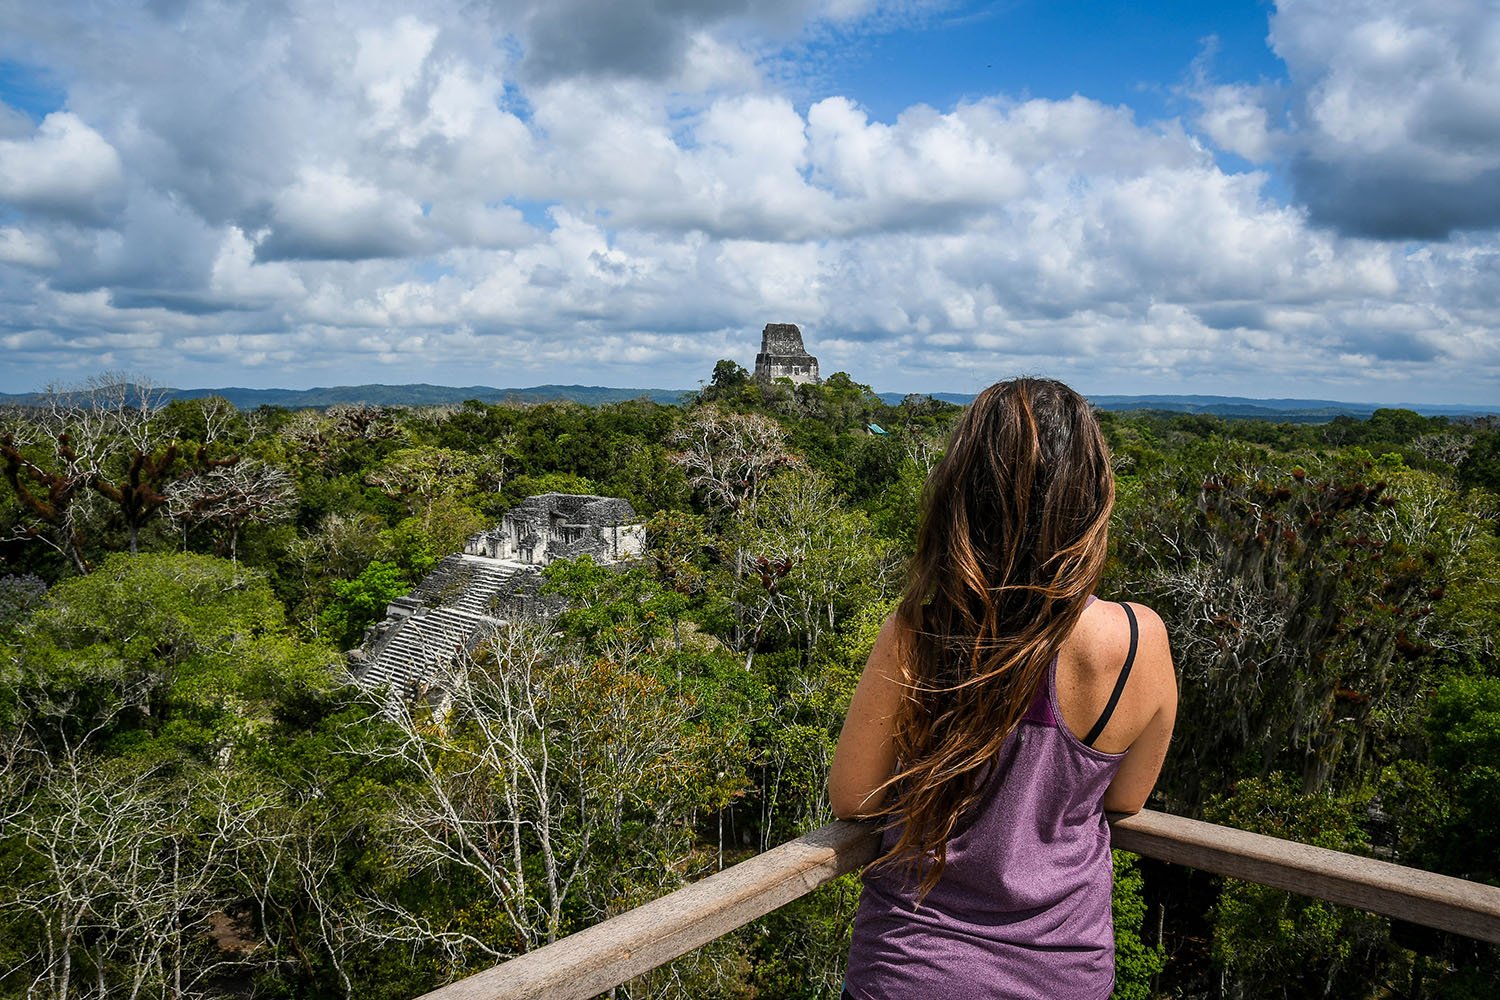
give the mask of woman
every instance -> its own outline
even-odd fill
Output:
[[[1105,560],[1114,483],[1107,448],[1086,400],[1058,381],[1025,378],[995,385],[981,393],[960,421],[946,454],[929,479],[915,557],[903,599],[880,633],[854,694],[832,765],[829,786],[833,810],[842,818],[884,818],[883,855],[866,871],[844,995],[859,1000],[1026,998],[1101,1000],[1111,993],[1114,978],[1109,832],[1104,813],[1134,813],[1143,806],[1160,770],[1176,713],[1175,678],[1164,626],[1143,606],[1094,600]]]

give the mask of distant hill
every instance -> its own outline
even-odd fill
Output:
[[[590,405],[600,405],[643,398],[666,405],[677,404],[691,390],[669,389],[638,389],[575,385],[546,385],[527,388],[498,388],[483,386],[451,387],[426,384],[372,385],[321,387],[303,390],[230,387],[164,390],[168,398],[185,399],[221,396],[243,410],[251,410],[264,405],[290,409],[321,408],[342,404],[361,403],[380,405],[420,406],[457,404],[470,400],[492,403],[503,402],[551,402],[567,400]],[[0,402],[30,406],[39,396],[34,393],[0,395]]]
[[[459,404],[465,401],[541,403],[567,400],[593,406],[644,398],[662,405],[680,404],[693,390],[681,389],[647,389],[551,384],[526,388],[452,387],[424,384],[320,387],[306,390],[233,388],[166,389],[169,398],[224,397],[241,409],[251,410],[263,405],[293,409],[320,408],[349,403],[414,406]],[[1326,400],[1280,398],[1274,399],[1205,395],[1103,395],[1090,398],[1098,408],[1115,411],[1149,410],[1285,422],[1308,423],[1325,422],[1342,415],[1365,418],[1381,407],[1405,408],[1429,416],[1465,417],[1500,413],[1500,405],[1355,403]],[[0,394],[0,403],[31,405],[38,399],[38,393]],[[932,398],[961,405],[971,402],[975,394],[933,392]],[[888,392],[878,394],[886,403],[896,405],[908,394]]]
[[[927,396],[933,399],[962,406],[967,405],[975,398],[975,394],[952,393],[944,392],[918,393],[905,393],[883,392],[877,394],[881,400],[890,405],[897,405],[909,395]]]
[[[1476,416],[1500,412],[1500,406],[1489,407],[1461,404],[1363,403],[1287,398],[1259,399],[1240,397],[1201,395],[1146,395],[1142,396],[1093,396],[1092,401],[1102,409],[1117,410],[1157,409],[1178,412],[1204,413],[1217,416],[1312,421],[1327,420],[1339,415],[1367,417],[1377,409],[1386,408],[1408,409],[1429,416]]]
[[[1102,395],[1089,397],[1091,402],[1101,409],[1113,411],[1135,411],[1148,410],[1178,413],[1195,413],[1225,418],[1260,419],[1277,422],[1300,423],[1328,422],[1338,416],[1366,418],[1377,409],[1388,408],[1407,409],[1428,416],[1472,417],[1500,413],[1500,405],[1488,407],[1461,404],[1355,403],[1327,400],[1281,398],[1273,399],[1203,395]],[[972,401],[974,394],[932,393],[933,398],[962,405]],[[893,405],[905,396],[899,393],[880,393],[881,399]]]

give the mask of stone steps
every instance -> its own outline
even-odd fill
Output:
[[[516,576],[523,571],[519,567],[487,561],[482,563],[472,559],[466,559],[464,565],[473,574],[467,588],[446,606],[488,617],[494,617],[493,597],[498,594],[508,590]]]
[[[471,649],[486,632],[497,624],[497,619],[456,608],[442,607],[418,612],[394,624],[380,640],[368,664],[355,679],[368,691],[388,684],[393,693],[404,695],[413,686],[427,683],[455,657]]]
[[[487,633],[503,622],[497,607],[516,603],[511,596],[516,590],[534,591],[540,579],[535,567],[465,554],[455,554],[444,558],[408,596],[393,604],[393,611],[411,609],[406,617],[390,616],[366,641],[364,657],[351,669],[355,682],[368,691],[388,686],[392,699],[405,699],[416,689],[429,685],[456,656],[473,649]]]

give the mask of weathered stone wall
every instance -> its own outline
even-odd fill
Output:
[[[542,594],[543,566],[555,559],[588,555],[600,563],[620,569],[643,553],[644,529],[630,503],[619,498],[555,493],[528,498],[505,514],[500,525],[469,538],[462,554],[449,555],[409,594],[389,603],[386,618],[369,629],[359,649],[349,652],[349,667],[354,681],[369,690],[389,688],[393,707],[405,700],[441,695],[433,686],[454,657],[470,652],[503,621],[526,617],[550,618],[565,608],[561,597]]]
[[[762,352],[777,355],[802,355],[806,353],[800,329],[796,324],[768,324],[763,328]]]
[[[573,558],[586,554],[603,563],[638,557],[643,547],[642,530],[632,506],[623,499],[589,495],[548,493],[526,499],[505,514],[499,526],[473,536],[463,549],[467,554],[542,566],[556,558]]]
[[[796,384],[818,383],[819,379],[818,360],[805,350],[800,329],[794,324],[767,324],[763,329],[761,349],[755,360],[755,378],[764,380],[786,377]]]

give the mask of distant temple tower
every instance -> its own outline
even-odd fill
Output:
[[[773,324],[764,326],[760,351],[756,358],[754,375],[759,380],[768,381],[784,377],[796,384],[814,384],[820,381],[817,359],[805,350],[800,329],[794,324]]]

